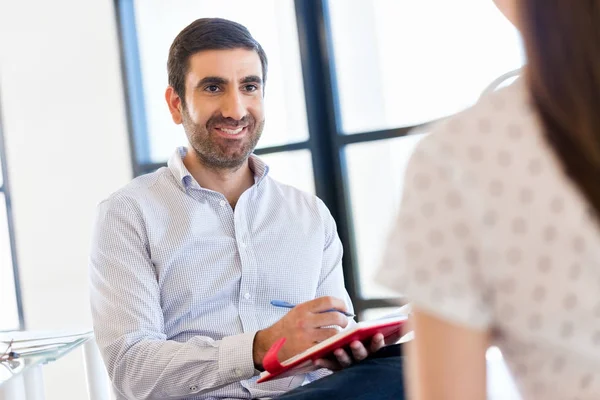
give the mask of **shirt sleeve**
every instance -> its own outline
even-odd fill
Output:
[[[381,269],[378,275],[379,282],[407,296],[414,306],[450,321],[476,329],[487,329],[492,318],[491,292],[482,269],[486,267],[481,264],[483,249],[477,217],[481,204],[474,189],[469,186],[469,173],[462,170],[459,163],[445,156],[432,136],[421,141],[413,154],[407,168],[400,211],[389,238]]]
[[[316,298],[324,296],[333,296],[344,300],[350,313],[354,312],[353,306],[350,298],[345,288],[342,263],[343,249],[337,230],[335,221],[327,208],[322,201],[319,201],[324,222],[324,241],[321,273],[316,293]]]
[[[354,313],[352,302],[345,288],[342,264],[343,248],[337,230],[336,224],[328,209],[323,202],[319,200],[319,205],[324,223],[324,241],[321,273],[315,297],[333,296],[344,300],[350,313]],[[307,381],[311,382],[331,374],[331,370],[323,369],[318,370],[307,374]],[[349,326],[356,323],[353,319],[349,319]]]
[[[148,240],[142,215],[135,202],[128,198],[114,197],[98,205],[90,258],[91,304],[95,335],[109,375],[115,389],[128,399],[145,399],[184,398],[249,378],[255,375],[252,353],[255,332],[236,335],[217,340],[207,337],[196,336],[186,342],[177,342],[166,338],[157,276],[151,260]]]

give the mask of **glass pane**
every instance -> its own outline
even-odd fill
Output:
[[[418,141],[422,139],[423,134],[405,137],[383,140],[374,142],[351,144],[345,150],[347,164],[350,200],[358,260],[358,264],[361,292],[361,298],[375,298],[396,297],[400,295],[389,290],[374,282],[375,275],[381,263],[381,259],[390,229],[400,203],[405,169],[408,161]]]
[[[313,174],[311,152],[308,150],[299,150],[279,153],[273,153],[259,156],[269,167],[269,175],[280,182],[290,185],[310,193],[315,194],[314,176]]]
[[[151,162],[162,162],[167,160],[176,147],[188,143],[182,128],[173,123],[164,99],[164,92],[167,85],[166,65],[169,47],[176,35],[196,18],[209,17],[221,17],[244,24],[264,48],[269,61],[265,101],[267,116],[265,129],[258,147],[264,147],[306,141],[308,137],[304,92],[294,5],[293,0],[263,0],[257,1],[235,0],[135,0],[136,19],[151,156]]]
[[[0,331],[19,329],[19,322],[14,278],[8,225],[6,215],[6,207],[4,194],[0,192]],[[4,350],[0,348],[0,352]]]
[[[518,33],[496,8],[491,0],[329,0],[332,36],[343,131],[347,134],[416,125],[452,114],[471,105],[490,82],[499,76],[523,65],[524,57]]]

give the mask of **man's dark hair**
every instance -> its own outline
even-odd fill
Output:
[[[264,84],[266,79],[268,63],[266,54],[261,46],[252,36],[246,27],[236,22],[220,18],[202,18],[194,21],[180,32],[174,40],[170,48],[167,65],[169,85],[173,88],[181,99],[183,105],[185,105],[185,79],[189,66],[189,58],[196,53],[207,50],[218,50],[243,48],[256,51],[260,59],[262,67],[262,79]]]

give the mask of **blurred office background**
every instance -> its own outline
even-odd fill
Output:
[[[483,89],[496,77],[525,63],[518,34],[488,0],[53,0],[0,0],[0,329],[65,329],[91,326],[88,297],[87,261],[91,230],[96,204],[134,177],[162,166],[176,146],[187,143],[181,127],[173,125],[163,99],[168,48],[175,35],[192,20],[202,17],[224,17],[244,24],[264,47],[270,60],[266,93],[267,125],[257,152],[270,165],[273,177],[321,196],[334,215],[345,249],[344,267],[347,286],[361,319],[385,313],[399,296],[373,283],[386,236],[401,195],[404,166],[420,136],[408,132],[427,132],[427,123],[464,109],[475,102]],[[46,367],[46,392],[49,399],[86,399],[84,371],[79,357],[70,356]]]

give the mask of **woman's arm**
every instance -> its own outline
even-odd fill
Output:
[[[418,400],[486,400],[486,351],[489,345],[489,332],[485,330],[476,330],[443,320],[416,307],[413,311],[411,323],[415,333],[415,339],[409,344],[407,361],[409,365],[406,378],[411,399]]]

